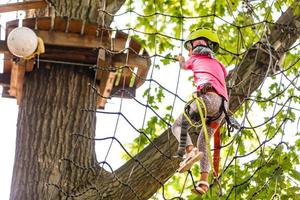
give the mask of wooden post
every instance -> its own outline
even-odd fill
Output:
[[[25,67],[24,65],[20,65],[17,63],[13,62],[11,73],[10,86],[9,95],[17,98],[17,103],[19,104],[21,99],[22,93],[23,84],[24,80],[25,71]]]
[[[100,79],[100,83],[98,87],[99,92],[101,96],[100,95],[97,99],[97,107],[100,108],[104,108],[107,101],[107,98],[109,98],[113,87],[116,75],[116,72],[112,71],[109,70],[108,67],[111,67],[111,57],[109,54],[108,55],[104,49],[99,49],[98,57],[97,62],[97,67],[101,69],[99,69],[98,68],[97,79]]]
[[[23,59],[18,62],[19,63],[13,62],[11,72],[10,84],[9,95],[12,96],[16,97],[18,106],[21,103],[23,91],[23,85],[24,81],[25,71],[32,71],[33,69],[34,62],[35,61],[31,60],[28,61]]]

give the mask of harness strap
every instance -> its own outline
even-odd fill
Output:
[[[214,176],[217,177],[218,177],[219,170],[220,156],[221,143],[220,132],[220,123],[216,122],[211,122],[207,125],[210,127],[214,129],[215,130],[214,135],[214,149],[213,158]]]
[[[199,97],[194,97],[194,99],[189,102],[188,105],[195,100],[196,104],[200,118],[200,123],[201,121],[203,131],[206,144],[207,148],[208,158],[210,163],[211,169],[212,167],[213,174],[215,174],[213,166],[213,162],[211,153],[210,148],[209,136],[208,136],[206,119],[207,115],[207,112],[205,103],[202,97],[201,96]],[[185,118],[189,123],[190,125],[194,127],[198,127],[201,126],[200,124],[194,123],[193,122],[193,121],[189,115],[189,113],[186,113],[186,109],[184,113],[183,113]]]
[[[196,101],[196,103],[198,111],[199,121],[201,122],[204,134],[208,152],[208,157],[213,173],[213,177],[218,177],[219,173],[220,153],[221,148],[220,123],[215,121],[220,118],[223,113],[225,114],[225,119],[228,125],[229,123],[230,125],[230,119],[225,107],[225,99],[223,96],[222,99],[221,106],[220,106],[218,115],[213,117],[207,116],[207,113],[206,106],[203,99],[202,100],[201,94],[206,93],[209,88],[210,87],[205,87],[205,90],[201,90],[200,92],[197,92],[197,96],[187,103],[185,108],[184,111],[184,117],[189,124],[194,127],[199,127],[200,124],[195,123],[195,121],[194,116],[189,116],[189,114],[190,104],[194,101]],[[210,150],[210,145],[207,130],[206,125],[214,129],[214,144],[213,161]],[[183,144],[186,144],[186,137],[185,135],[187,131],[186,129],[182,135],[181,133],[181,136],[180,145],[182,149]]]

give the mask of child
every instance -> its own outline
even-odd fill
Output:
[[[177,58],[180,64],[181,68],[188,70],[192,70],[194,75],[194,81],[197,88],[197,96],[202,99],[205,104],[207,112],[207,119],[206,124],[209,140],[215,132],[219,129],[220,123],[224,117],[223,113],[223,109],[227,109],[228,96],[225,81],[227,73],[223,65],[214,57],[214,52],[218,51],[219,43],[217,34],[210,30],[202,28],[191,33],[184,44],[185,49],[189,51],[190,58],[185,62],[184,56],[179,55]],[[209,187],[208,180],[209,171],[210,163],[209,165],[208,151],[203,128],[202,128],[198,137],[197,148],[194,148],[190,136],[186,133],[190,125],[184,114],[181,114],[172,127],[172,131],[177,140],[180,142],[178,152],[178,156],[183,156],[184,160],[180,164],[178,171],[181,173],[189,170],[193,163],[200,160],[201,172],[200,180],[192,191],[198,195],[202,195],[206,193]],[[197,115],[199,116],[197,105],[195,100],[188,105],[187,113],[192,119]]]

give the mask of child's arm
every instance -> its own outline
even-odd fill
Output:
[[[180,67],[181,69],[185,69],[185,63],[186,65],[185,59],[180,53],[176,58],[179,62]]]

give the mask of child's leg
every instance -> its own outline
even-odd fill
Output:
[[[188,123],[182,113],[175,121],[172,127],[172,132],[179,143],[179,147],[181,156],[185,153],[185,149],[188,152],[190,152],[193,148],[194,147],[190,137],[187,132],[188,127]]]
[[[185,116],[182,113],[177,120],[175,122],[172,128],[172,131],[174,135],[179,142],[179,148],[177,154],[178,155],[184,158],[184,159],[180,164],[180,165],[177,172],[182,173],[190,169],[193,164],[201,159],[203,153],[199,152],[197,148],[194,148],[194,146],[188,133],[188,129],[190,125],[188,121]],[[190,109],[190,115],[194,113],[194,110]]]
[[[201,161],[200,160],[201,172],[201,176],[200,180],[205,181],[207,181],[208,177],[208,173],[210,169],[210,165],[208,155],[208,151],[205,138],[204,131],[202,128],[198,138],[197,148],[198,146],[199,151],[203,152],[203,157]],[[207,111],[207,115],[210,116],[217,116],[219,115],[220,107],[222,103],[222,98],[216,94],[214,93],[208,93],[202,97],[205,103]],[[215,129],[206,125],[209,140],[209,142],[215,131]],[[219,122],[221,122],[223,118],[223,113],[219,118],[214,121],[221,123]]]
[[[197,194],[201,195],[207,192],[208,188],[209,190],[208,180],[210,168],[210,164],[208,156],[208,151],[205,137],[203,128],[200,133],[200,134],[198,138],[198,142],[197,146],[199,150],[199,151],[203,153],[203,157],[200,161],[201,173],[200,177],[200,181],[198,185],[197,186],[196,191],[194,188],[192,191]],[[215,131],[215,129],[208,126],[207,127],[207,131],[209,139],[209,142]],[[222,117],[219,118],[221,119],[218,119],[219,122],[221,122]]]
[[[199,134],[197,146],[200,152],[203,152],[203,157],[201,161],[200,160],[201,172],[205,172],[208,173],[210,168],[209,158],[208,157],[207,146],[205,138],[205,135],[203,129],[201,129],[200,136]],[[210,142],[210,138],[213,136],[214,130],[214,129],[210,127],[207,127],[207,131],[209,139]]]
[[[189,123],[183,114],[182,114],[175,122],[172,128],[172,131],[174,135],[179,142],[179,148],[176,154],[185,159],[179,164],[178,172],[181,173],[185,172],[191,168],[194,163],[199,161],[202,157],[203,153],[201,152],[196,148],[194,148],[194,146],[190,137],[188,133]]]

